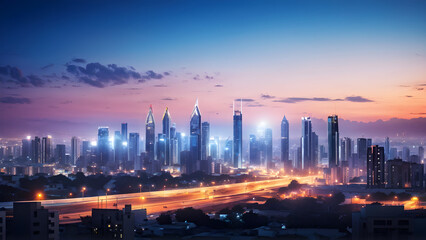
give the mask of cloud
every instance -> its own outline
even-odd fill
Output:
[[[82,58],[74,58],[73,57],[72,62],[79,63],[86,63],[86,60]]]
[[[167,98],[163,98],[160,100],[169,101],[173,101],[178,99],[174,98],[166,97]]]
[[[1,97],[0,99],[0,103],[9,104],[30,104],[31,102],[32,101],[28,98],[22,97],[24,98],[14,97]]]
[[[155,84],[157,85],[152,85],[155,87],[169,87],[165,84]]]
[[[426,112],[420,112],[418,113],[409,113],[412,115],[426,115]]]
[[[54,64],[49,64],[40,68],[41,70],[45,70],[49,68],[54,66]]]
[[[142,79],[141,74],[128,68],[124,67],[120,67],[114,64],[103,65],[99,63],[88,63],[85,67],[69,64],[66,67],[67,72],[73,75],[79,79],[79,81],[90,85],[95,87],[102,88],[111,85],[118,85],[127,83],[129,79]]]
[[[197,81],[202,79],[200,77],[197,73],[197,75],[193,77],[193,80],[197,80]]]
[[[44,80],[39,77],[35,75],[24,76],[21,69],[7,65],[8,66],[0,66],[0,75],[6,78],[6,82],[8,82],[13,83],[22,87],[29,87],[33,86],[36,87],[40,87],[44,86],[45,82]]]
[[[276,96],[272,96],[268,94],[261,94],[261,98],[264,99],[274,99],[275,97]]]
[[[237,99],[234,100],[236,101],[249,102],[253,102],[256,100],[249,98],[240,98],[242,99],[239,98]]]
[[[146,72],[145,73],[143,76],[141,76],[143,80],[159,79],[163,79],[161,78],[165,77],[161,74],[153,72],[155,71],[150,70]]]
[[[319,97],[308,98],[302,97],[297,97],[285,98],[281,99],[273,100],[273,102],[288,103],[295,103],[307,101],[326,102],[336,101],[340,101],[359,102],[373,102],[375,101],[359,96],[349,96],[351,97],[347,97],[344,99],[335,99]]]
[[[73,102],[71,100],[68,100],[60,102],[60,104],[70,104]]]
[[[414,96],[408,95],[407,95],[404,97],[411,98]]]
[[[214,87],[223,87],[225,86],[221,84],[218,84],[214,85]]]
[[[206,75],[205,78],[208,80],[213,80],[214,78],[215,77],[211,76]]]
[[[170,72],[166,72],[168,71],[164,72],[163,73],[164,76],[169,76],[170,74]]]
[[[253,102],[255,103],[250,103],[245,106],[250,107],[261,107],[266,106],[257,102]]]
[[[416,90],[420,91],[424,90],[423,86],[422,88],[416,88]]]
[[[345,99],[346,101],[355,102],[373,102],[375,101],[359,96],[349,96],[351,97],[346,97]]]

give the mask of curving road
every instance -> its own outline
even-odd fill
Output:
[[[311,183],[314,177],[309,177],[285,178],[252,182],[213,186],[184,189],[176,189],[159,191],[112,195],[91,197],[49,200],[41,200],[42,205],[49,209],[59,211],[60,217],[60,223],[70,223],[80,221],[80,216],[84,216],[91,215],[91,208],[122,208],[127,204],[131,204],[133,209],[139,209],[146,208],[149,215],[186,207],[203,208],[217,206],[246,200],[261,196],[270,196],[271,190],[288,185],[291,180],[295,179],[302,183]],[[14,202],[0,203],[0,207],[12,208]]]

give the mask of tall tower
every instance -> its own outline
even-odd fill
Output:
[[[74,165],[75,165],[77,161],[80,156],[80,139],[74,136],[73,136],[71,140],[71,164]]]
[[[333,115],[328,117],[328,140],[329,164],[329,168],[331,168],[339,166],[339,136],[338,121],[338,117],[337,115]]]
[[[153,112],[152,107],[152,105],[151,104],[146,120],[146,135],[145,140],[146,138],[146,144],[145,148],[147,153],[148,160],[151,161],[155,160],[155,124]]]
[[[189,162],[186,167],[187,169],[187,173],[192,173],[198,170],[199,170],[199,162],[201,159],[201,124],[201,114],[199,110],[198,103],[198,99],[197,99],[193,110],[191,115],[190,122],[190,157]]]
[[[109,149],[110,151],[109,142],[109,128],[107,127],[99,127],[98,130],[98,141],[97,145],[98,149],[98,162],[99,166],[106,166],[107,163],[109,159]]]
[[[384,180],[385,171],[384,148],[376,145],[368,147],[367,160],[367,187],[371,188],[378,187],[384,187],[385,179]]]
[[[240,110],[235,110],[235,106],[234,108],[233,119],[233,164],[235,168],[241,168],[242,166],[242,99],[241,102],[241,106]]]
[[[45,137],[42,138],[42,145],[41,158],[41,162],[44,163],[48,163],[52,156],[52,138],[49,134],[49,136]]]
[[[301,148],[301,163],[298,167],[302,169],[309,169],[313,167],[312,160],[312,129],[311,118],[309,117],[302,117],[302,127]]]
[[[284,166],[284,167],[287,172],[286,166],[289,166],[288,162],[289,160],[289,123],[285,116],[284,116],[281,122],[281,161]]]
[[[162,128],[163,126],[162,132],[164,135],[164,143],[165,147],[164,160],[164,165],[172,165],[172,163],[170,159],[170,132],[171,118],[170,113],[167,106],[163,115],[162,122]]]
[[[390,141],[389,137],[386,137],[385,142],[384,151],[385,149],[385,160],[390,160]]]
[[[201,147],[202,145],[201,152],[201,160],[207,160],[207,158],[209,155],[209,151],[210,133],[210,124],[207,122],[203,122],[202,125],[202,136]]]

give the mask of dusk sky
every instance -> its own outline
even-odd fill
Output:
[[[120,122],[129,122],[129,131],[139,131],[144,138],[144,123],[150,103],[153,105],[158,131],[162,131],[160,121],[165,108],[169,107],[172,119],[177,125],[178,131],[188,132],[190,115],[195,102],[198,97],[203,121],[211,122],[212,135],[232,136],[232,101],[243,98],[244,136],[254,131],[261,121],[274,130],[274,138],[279,137],[279,125],[284,113],[290,122],[292,139],[300,136],[300,117],[307,116],[314,118],[313,128],[325,139],[326,125],[320,121],[332,114],[338,114],[341,121],[341,136],[375,134],[382,136],[379,127],[384,126],[394,137],[398,134],[426,137],[426,1],[133,1],[32,1],[1,1],[0,9],[0,138],[53,134],[59,138],[67,138],[73,135],[89,138],[95,137],[98,126],[106,126],[118,131]],[[387,123],[380,126],[372,122]]]

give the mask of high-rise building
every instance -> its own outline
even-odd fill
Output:
[[[102,209],[92,208],[92,226],[93,230],[91,235],[91,239],[114,239],[133,240],[135,234],[134,230],[135,222],[135,215],[131,209],[131,205],[126,205],[122,210],[116,209],[100,208]]]
[[[97,162],[100,167],[104,166],[108,163],[109,159],[110,146],[109,145],[109,128],[107,127],[99,127],[98,130],[98,139],[97,143],[98,153],[98,160]]]
[[[167,106],[163,115],[162,122],[162,131],[164,139],[165,150],[164,157],[164,162],[162,162],[163,165],[167,165],[168,166],[172,164],[170,157],[170,136],[171,118],[170,113]]]
[[[285,169],[288,164],[289,158],[289,123],[285,116],[284,116],[281,122],[281,161]]]
[[[176,125],[177,124],[173,123],[171,128],[170,129],[170,165],[175,165],[179,164],[179,141],[177,137],[178,137],[176,130]],[[180,135],[179,136],[180,138]]]
[[[273,161],[272,163],[273,157],[273,144],[272,129],[268,128],[266,128],[265,131],[265,142],[266,160],[266,167],[269,168],[267,169],[272,168]]]
[[[181,152],[183,151],[183,139],[182,134],[184,134],[180,132],[176,132],[177,148],[177,157],[176,164],[181,164],[180,153]]]
[[[423,160],[424,162],[424,150],[423,146],[419,146],[418,149],[419,154],[418,154],[421,164]]]
[[[55,150],[55,154],[56,162],[63,164],[68,164],[66,160],[66,154],[65,145],[63,144],[57,144]]]
[[[212,161],[217,161],[219,158],[219,139],[216,139],[216,137],[214,138],[210,138],[209,145],[209,156],[213,157],[212,158]]]
[[[128,142],[128,124],[126,123],[122,123],[121,126],[121,133],[122,137],[121,138],[123,142]]]
[[[41,162],[43,163],[47,163],[51,160],[52,156],[52,138],[49,134],[49,136],[45,137],[42,138],[41,158]]]
[[[27,138],[26,139],[22,139],[22,157],[23,159],[28,161],[31,160],[31,136],[27,136]]]
[[[233,154],[233,166],[236,168],[241,168],[242,166],[242,100],[241,103],[241,109],[236,111],[234,106],[233,121],[233,150],[232,148]]]
[[[166,147],[167,149],[166,140],[166,135],[162,133],[160,133],[158,134],[157,143],[157,159],[161,165],[167,165],[166,162]]]
[[[319,163],[318,159],[319,155],[318,150],[319,152],[319,140],[318,135],[314,132],[312,132],[312,138],[311,136],[312,145],[311,152],[312,164],[312,168],[314,168],[318,167],[318,163]]]
[[[133,162],[134,166],[134,170],[141,170],[142,165],[139,157],[140,152],[139,149],[139,133],[130,133],[129,136],[128,146],[129,158],[129,162]]]
[[[329,163],[329,167],[331,168],[339,166],[339,134],[338,121],[338,117],[337,115],[333,115],[328,117],[328,149]]]
[[[350,162],[352,157],[352,141],[350,138],[346,137],[344,137],[341,142],[341,148],[340,146],[341,151],[340,160],[342,161],[346,161]]]
[[[122,136],[122,135],[120,131],[115,131],[114,134],[114,159],[116,167],[120,167],[124,163],[123,154],[123,148],[122,143],[123,145]]]
[[[363,138],[358,138],[357,141],[357,146],[358,160],[356,166],[358,168],[363,171],[367,170],[366,169],[367,157],[367,139]]]
[[[380,188],[384,187],[385,181],[385,172],[384,147],[380,147],[377,145],[373,145],[375,146],[371,146],[368,148],[367,161],[367,187],[372,188]]]
[[[310,169],[313,167],[312,158],[311,153],[312,155],[312,129],[311,118],[309,117],[302,117],[302,127],[301,148],[301,162],[299,166],[297,166],[301,169]]]
[[[32,150],[31,149],[32,155],[32,162],[35,163],[42,163],[41,158],[41,151],[42,147],[41,144],[41,140],[40,138],[36,136],[31,142],[31,146]]]
[[[224,160],[227,164],[228,163],[232,164],[232,153],[233,143],[231,139],[230,141],[229,137],[225,142],[224,155]]]
[[[122,123],[121,126],[121,145],[120,143],[121,149],[122,166],[127,166],[128,158],[128,124],[126,123]]]
[[[190,120],[190,158],[188,162],[186,167],[189,174],[199,170],[199,162],[201,159],[201,133],[202,135],[201,128],[201,114],[198,105],[198,98],[193,109]]]
[[[398,153],[397,148],[390,148],[389,159],[390,160],[396,159],[398,157]]]
[[[155,160],[155,122],[152,107],[151,105],[146,119],[146,135],[145,139],[146,139],[145,145],[146,144],[145,150],[147,154],[148,161],[151,162]]]
[[[81,154],[80,153],[81,148],[80,143],[80,139],[74,136],[71,139],[71,163],[72,165],[76,165],[77,161]]]
[[[207,160],[207,158],[209,155],[209,151],[210,133],[210,124],[207,122],[203,122],[202,125],[202,132],[201,137],[202,135],[201,146],[201,160]]]
[[[410,157],[410,149],[407,147],[403,147],[402,152],[402,160],[405,161],[409,161]]]
[[[385,160],[390,160],[390,141],[389,137],[386,137],[385,142],[384,148],[385,152]]]
[[[256,137],[256,135],[252,134],[251,134],[249,138],[249,151],[250,165],[259,166],[260,166],[260,154],[259,143]]]

